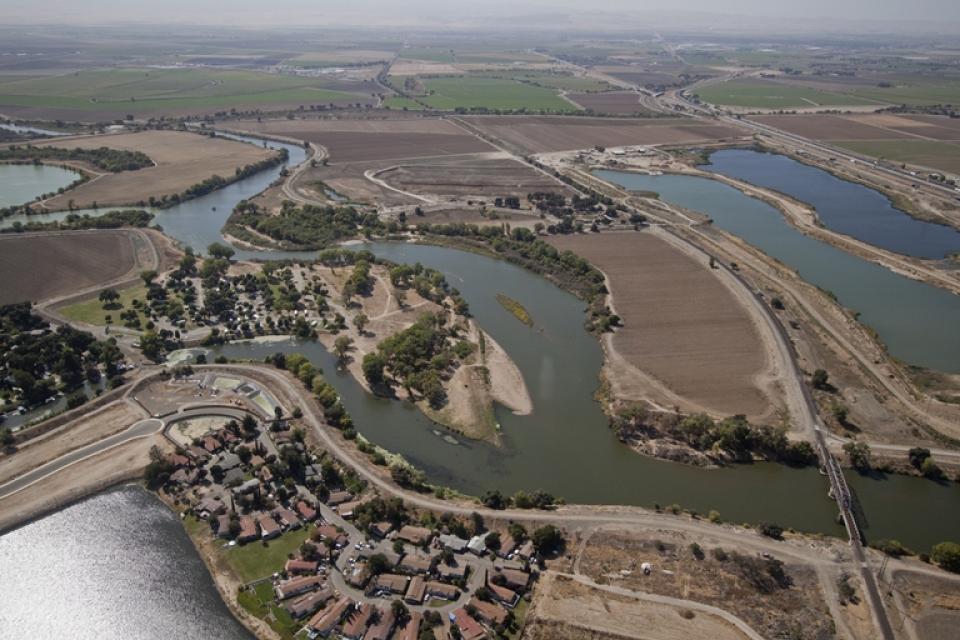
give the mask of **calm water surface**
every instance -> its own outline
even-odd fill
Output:
[[[920,258],[939,259],[960,251],[960,231],[948,226],[919,220],[892,205],[891,201],[882,193],[863,185],[841,179],[821,169],[804,164],[787,156],[748,150],[734,149],[714,152],[710,156],[710,162],[700,168],[778,191],[814,206],[820,219],[827,228],[891,251]]]
[[[0,208],[21,205],[31,201],[42,194],[55,192],[59,189],[68,186],[81,176],[77,172],[53,166],[25,164],[0,164]]]
[[[657,191],[663,200],[709,215],[715,225],[741,238],[797,271],[808,282],[835,294],[842,305],[860,313],[862,322],[876,330],[892,355],[906,363],[953,373],[960,373],[960,297],[942,289],[898,275],[879,265],[860,258],[800,232],[788,223],[777,209],[730,186],[711,179],[691,176],[667,175],[654,176],[604,170],[595,173],[600,177],[633,190]]]
[[[152,640],[158,638],[201,638],[205,640],[249,640],[253,637],[235,620],[222,601],[209,574],[176,516],[155,497],[139,487],[127,486],[103,493],[0,536],[0,588],[3,594],[0,609],[0,637],[21,640],[60,638],[100,640]]]

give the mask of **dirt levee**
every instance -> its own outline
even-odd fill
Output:
[[[495,148],[446,121],[438,119],[417,120],[293,120],[241,121],[234,124],[231,128],[306,141],[323,146],[329,151],[331,164],[362,161],[491,152],[496,152]]]
[[[53,209],[67,209],[70,199],[78,209],[95,204],[102,205],[125,205],[148,201],[151,195],[157,198],[178,194],[212,176],[233,177],[236,169],[269,158],[274,152],[252,145],[222,138],[211,138],[186,131],[151,131],[84,137],[61,141],[55,140],[37,144],[49,146],[90,149],[102,147],[144,152],[157,165],[137,170],[105,174],[47,201],[46,206]]]
[[[130,237],[125,231],[105,231],[101,232],[64,235],[0,235],[0,270],[3,274],[0,284],[0,304],[28,301],[35,302],[74,292],[119,278],[132,270],[136,264],[136,253]]]
[[[762,340],[749,314],[720,280],[709,270],[666,242],[648,233],[633,232],[558,236],[550,239],[557,248],[572,250],[601,269],[609,279],[615,309],[625,323],[612,337],[612,348],[630,364],[661,382],[678,395],[715,414],[761,416],[768,412],[770,403],[757,384],[768,364]]]
[[[681,144],[740,137],[743,133],[734,128],[719,124],[705,123],[685,118],[656,118],[642,119],[567,117],[530,117],[493,116],[464,118],[470,123],[496,138],[531,153],[537,153],[581,149],[597,146],[615,146],[669,144]]]

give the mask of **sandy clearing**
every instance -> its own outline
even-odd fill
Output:
[[[172,451],[172,446],[160,434],[135,440],[72,465],[20,491],[0,500],[0,531],[4,531],[40,514],[60,508],[95,492],[121,482],[139,478],[149,461],[149,449],[155,445],[166,451]]]
[[[136,204],[153,196],[158,198],[181,193],[191,186],[215,175],[231,178],[237,168],[269,158],[274,152],[252,145],[222,138],[212,138],[188,132],[151,130],[147,131],[71,138],[67,141],[54,140],[38,143],[38,146],[97,148],[105,146],[110,148],[144,152],[157,165],[138,170],[106,174],[46,201],[47,209],[66,209],[71,199],[78,208],[90,207],[94,202],[101,206]]]
[[[710,638],[714,640],[744,640],[747,636],[731,624],[716,616],[700,611],[688,618],[680,615],[684,608],[669,604],[649,601],[600,590],[578,582],[565,575],[549,571],[543,573],[535,591],[535,604],[530,615],[534,629],[544,622],[548,630],[553,622],[561,625],[560,634],[563,627],[571,627],[579,632],[568,637],[603,637],[603,633],[618,638],[635,638],[647,640],[687,640],[691,638]],[[532,638],[553,638],[555,633],[534,631]]]
[[[3,234],[0,238],[0,270],[3,274],[0,284],[0,304],[27,301],[35,302],[75,292],[120,278],[137,267],[137,254],[129,232],[121,230],[105,230],[95,232],[58,235],[51,234],[35,235]]]
[[[377,176],[390,185],[405,191],[421,194],[483,198],[518,196],[526,207],[526,194],[538,191],[552,191],[572,195],[571,190],[528,166],[511,159],[491,159],[459,156],[448,159],[432,159],[428,161],[401,163],[381,171]]]
[[[132,404],[122,400],[118,400],[100,409],[29,441],[12,455],[0,458],[0,484],[83,446],[97,441],[124,430],[131,425],[147,417],[146,412]]]
[[[751,315],[717,276],[681,251],[649,232],[592,234],[552,237],[550,242],[559,248],[571,250],[587,259],[608,276],[616,310],[626,325],[607,338],[608,363],[615,365],[609,377],[617,396],[634,400],[659,394],[664,389],[650,388],[651,378],[676,395],[665,400],[688,411],[706,411],[719,417],[742,413],[755,420],[772,417],[774,402],[765,388],[770,359],[760,331]],[[617,366],[618,355],[630,366]]]

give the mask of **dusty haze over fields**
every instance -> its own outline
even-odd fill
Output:
[[[170,0],[133,3],[120,0],[92,0],[80,4],[72,0],[38,0],[28,3],[5,1],[0,4],[0,20],[6,23],[73,23],[156,22],[206,24],[329,26],[396,26],[401,27],[439,25],[475,26],[494,23],[498,17],[527,15],[540,17],[539,27],[574,29],[590,28],[602,24],[617,25],[621,28],[644,25],[658,27],[703,25],[715,29],[729,29],[772,21],[781,22],[785,28],[799,28],[808,21],[823,30],[837,25],[822,20],[841,21],[849,29],[877,29],[883,22],[892,32],[925,24],[932,30],[956,30],[960,15],[960,4],[952,0],[917,0],[908,3],[896,0],[808,0],[802,3],[772,2],[765,0],[677,0],[668,3],[627,0],[603,0],[586,5],[575,0],[525,0],[520,3],[503,0],[416,0],[400,3],[390,0],[355,0],[349,3],[337,4],[303,0],[276,0],[267,7],[255,0]],[[519,28],[528,23],[509,23]],[[497,26],[504,29],[502,20]]]

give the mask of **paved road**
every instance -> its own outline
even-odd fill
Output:
[[[136,439],[147,437],[159,432],[163,427],[163,421],[154,418],[150,418],[136,423],[125,430],[96,442],[70,452],[14,479],[0,486],[0,499],[10,496],[53,474],[80,461]]]

